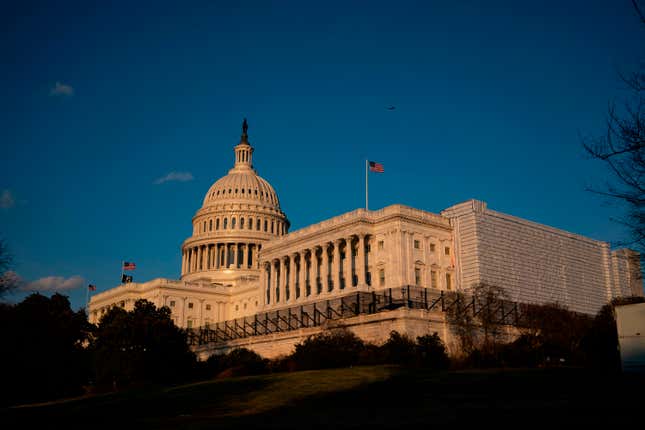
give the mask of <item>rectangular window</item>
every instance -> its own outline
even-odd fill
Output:
[[[436,244],[432,243],[430,245],[430,252],[435,252],[435,245]]]
[[[444,251],[445,255],[450,255],[450,247],[445,247]]]
[[[414,240],[414,247],[415,249],[419,249],[420,248],[420,244],[419,240]]]
[[[193,303],[188,303],[188,307],[189,309],[193,309]]]
[[[384,241],[378,241],[378,250],[383,250],[384,246]]]
[[[175,302],[176,301],[172,300],[169,305],[170,307],[174,307],[175,306]]]
[[[419,268],[415,268],[415,284],[416,286],[420,286],[421,284],[421,271]]]
[[[379,284],[382,286],[386,285],[385,284],[385,274],[384,269],[380,269],[379,272]]]
[[[433,288],[437,288],[437,272],[433,270],[432,272],[431,270],[431,287]]]
[[[211,310],[211,306],[210,304],[206,304],[206,310],[209,310],[207,311]]]
[[[447,290],[451,290],[452,287],[451,282],[451,275],[448,273],[447,272],[445,276],[446,280],[446,288]]]
[[[190,329],[191,329],[193,325],[193,321],[190,319],[188,319],[187,322],[187,328]]]

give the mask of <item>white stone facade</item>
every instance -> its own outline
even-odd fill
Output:
[[[228,174],[214,183],[194,217],[192,234],[182,245],[181,280],[156,279],[148,282],[125,284],[92,296],[89,307],[90,321],[96,323],[112,305],[130,309],[136,299],[145,298],[160,306],[169,306],[176,324],[182,327],[200,327],[223,321],[327,300],[354,291],[375,291],[412,285],[436,291],[467,289],[481,282],[504,288],[513,301],[532,303],[560,303],[572,310],[592,314],[614,297],[644,294],[638,254],[626,249],[611,251],[609,244],[487,209],[486,203],[472,200],[456,205],[436,214],[400,205],[393,205],[377,211],[358,209],[290,233],[288,219],[281,209],[277,194],[267,181],[258,176],[252,165],[253,147],[249,144],[245,125],[240,143],[234,148],[235,164]],[[365,327],[352,327],[355,332],[375,339],[390,333],[384,326],[397,327],[404,322],[383,323],[392,319],[382,317],[367,318]],[[282,344],[293,345],[293,336],[284,334]],[[374,326],[385,331],[376,336]]]
[[[636,295],[643,295],[638,254],[626,249],[611,251],[608,243],[591,239],[488,209],[485,202],[471,200],[441,211],[442,215],[449,218],[454,229],[454,236],[457,259],[456,274],[461,289],[482,283],[503,287],[513,301],[528,303],[558,303],[578,312],[593,314],[614,297]]]

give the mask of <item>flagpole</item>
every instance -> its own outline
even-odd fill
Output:
[[[365,208],[367,212],[368,210],[368,161],[366,158],[365,163]]]
[[[122,269],[121,282],[123,283],[124,267],[124,262],[123,260],[121,265]]]

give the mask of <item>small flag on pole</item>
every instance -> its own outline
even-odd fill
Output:
[[[91,291],[96,291],[96,286],[92,284],[89,284],[88,286],[88,290]]]
[[[135,270],[136,268],[136,264],[132,262],[123,262],[123,270]]]
[[[384,168],[382,164],[377,162],[371,161],[369,161],[369,170],[372,172],[380,173],[384,173]]]

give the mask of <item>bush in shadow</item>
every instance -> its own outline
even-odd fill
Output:
[[[216,377],[220,378],[224,377],[256,375],[267,373],[271,370],[269,366],[271,361],[262,357],[255,352],[246,348],[236,348],[226,354],[210,356],[205,362],[201,371],[204,377],[209,378]]]
[[[325,331],[313,336],[311,336],[295,346],[295,350],[291,357],[299,370],[345,367],[358,364],[361,354],[364,349],[364,342],[349,330],[343,328]]]
[[[412,365],[417,362],[417,346],[413,340],[406,335],[402,335],[396,331],[391,331],[388,339],[381,347],[385,361],[385,363],[391,364]]]
[[[417,359],[419,364],[424,367],[436,369],[448,369],[450,362],[444,343],[436,332],[431,335],[426,335],[417,337],[416,348]]]

